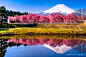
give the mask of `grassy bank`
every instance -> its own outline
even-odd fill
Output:
[[[50,28],[45,28],[47,29],[43,28],[17,28],[13,29],[13,32],[16,34],[69,34],[67,35],[72,34],[86,34],[86,29],[62,29]]]
[[[0,28],[0,34],[4,34],[13,33],[13,31],[10,31],[13,29],[9,28],[11,29],[7,28]]]
[[[51,34],[49,35],[53,34],[51,35],[56,34],[60,34],[65,35],[65,34],[69,35],[74,34],[86,34],[86,29],[64,29],[58,28],[60,29],[52,28],[10,28],[7,30],[6,30],[2,31],[4,30],[0,31],[0,35],[3,34],[9,34],[7,33],[12,34],[26,34],[30,35],[28,34],[34,35],[38,34],[38,35],[42,34],[41,35],[43,34],[46,35]]]
[[[28,27],[24,26],[24,24],[10,24],[7,26],[11,28],[8,28],[0,28],[0,35],[7,34],[28,34],[29,36],[29,34],[33,35],[36,34],[34,35],[38,34],[38,35],[42,34],[46,35],[47,34],[51,34],[49,35],[54,34],[52,35],[56,34],[60,34],[65,35],[65,34],[69,35],[74,34],[79,34],[77,35],[82,34],[86,34],[86,25],[82,24],[37,24],[37,26],[33,27],[26,26]],[[4,26],[6,26],[5,24]],[[10,27],[14,27],[12,28]]]

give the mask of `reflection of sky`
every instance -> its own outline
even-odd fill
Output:
[[[7,53],[6,51],[5,57],[14,57],[12,56],[17,57],[21,57],[19,56],[26,57],[31,57],[35,56],[38,57],[42,57],[40,56],[45,57],[46,56],[47,57],[54,56],[58,56],[58,54],[57,54],[51,50],[48,49],[40,45],[36,45],[38,46],[25,46],[27,47],[22,46],[16,47],[16,46],[9,48],[11,47],[7,48]]]
[[[84,57],[86,56],[86,53],[83,53],[78,51],[73,48],[69,47],[65,45],[63,45],[64,49],[63,47],[64,50],[62,51],[66,51],[62,54],[61,53],[57,53],[54,51],[52,51],[52,49],[47,48],[42,45],[28,46],[20,45],[19,47],[15,46],[9,47],[7,48],[7,52],[5,53],[5,57],[46,57],[44,56],[49,57],[56,57],[60,56],[61,57],[65,57],[70,56],[65,54],[84,54]],[[71,55],[70,57],[74,56],[78,57],[80,55]],[[57,47],[61,47],[63,46],[59,46]],[[51,48],[56,48],[54,47],[53,47]],[[69,49],[66,48],[71,48]],[[47,43],[46,45],[48,45]],[[59,49],[58,48],[58,50],[59,50]]]

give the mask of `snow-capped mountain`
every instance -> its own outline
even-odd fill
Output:
[[[76,11],[72,9],[63,4],[59,4],[47,10],[43,11],[45,13],[43,14],[50,13],[56,12],[57,14],[57,12],[62,13],[64,13],[69,14],[74,12]]]
[[[55,13],[68,14],[75,12],[76,12],[76,11],[70,8],[63,4],[59,4],[49,9],[42,12],[42,16],[44,13],[44,15],[52,13],[56,12]],[[39,14],[40,16],[40,13]]]

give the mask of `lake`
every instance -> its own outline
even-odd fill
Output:
[[[56,38],[51,38],[53,37],[49,38],[33,38],[29,37],[31,38],[25,37],[27,38],[23,38],[19,37],[21,38],[16,38],[12,37],[14,38],[4,39],[0,39],[0,56],[3,57],[74,57],[72,56],[77,57],[86,57],[86,40],[82,38],[78,39],[76,38],[62,38],[64,39]]]

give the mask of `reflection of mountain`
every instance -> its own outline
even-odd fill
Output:
[[[72,49],[72,48],[65,45],[58,46],[54,47],[47,45],[49,44],[45,44],[42,46],[44,46],[54,51],[54,52],[62,54],[66,52],[71,49]]]

